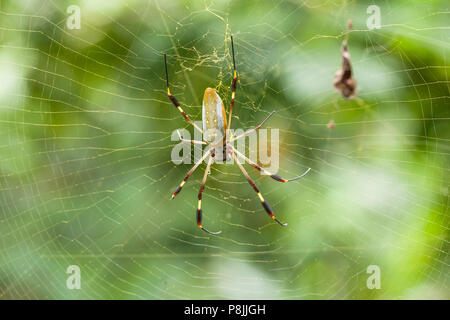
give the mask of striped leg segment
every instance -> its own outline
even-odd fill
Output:
[[[181,190],[184,185],[188,179],[191,175],[197,168],[206,158],[210,153],[211,153],[212,149],[209,149],[202,157],[202,158],[197,161],[194,166],[190,169],[186,175],[183,180],[172,195],[172,199],[174,199]]]
[[[273,213],[272,210],[269,205],[264,199],[259,190],[256,186],[254,182],[250,177],[244,168],[239,162],[234,153],[233,152],[233,157],[235,161],[238,165],[240,169],[250,184],[257,194],[260,200],[262,205],[271,218],[276,221],[276,222],[282,226],[286,226],[287,224],[288,223],[283,223],[278,220]]]
[[[255,131],[259,130],[264,124],[275,112],[276,111],[272,111],[258,126],[254,128],[249,130],[238,136],[229,140],[228,142],[232,142],[239,139],[244,137],[247,136]]]
[[[214,157],[213,155],[210,157],[206,168],[198,195],[198,207],[196,212],[197,216],[197,224],[199,228],[208,233],[213,235],[217,235],[221,233],[221,231],[216,232],[212,232],[203,227],[202,222],[202,211],[201,207],[202,201],[202,196],[206,182],[207,176]]]
[[[246,162],[259,171],[264,173],[269,176],[275,180],[283,183],[297,180],[305,176],[311,169],[312,168],[308,168],[302,175],[289,179],[285,179],[277,175],[271,173],[265,169],[261,167],[241,153],[232,146],[230,145],[231,148],[236,155],[241,158],[245,160]]]
[[[228,128],[231,128],[231,124],[232,112],[234,106],[236,90],[237,82],[237,74],[235,62],[234,45],[233,41],[233,37],[231,35],[232,58],[233,60],[233,76],[232,85],[231,89],[232,93],[229,111]]]
[[[189,117],[181,107],[179,103],[175,97],[171,94],[169,86],[168,74],[167,63],[167,58],[165,53],[164,56],[165,70],[166,78],[167,94],[169,98],[174,105],[179,111],[185,119],[187,121],[203,134],[203,133],[202,129],[195,124]]]

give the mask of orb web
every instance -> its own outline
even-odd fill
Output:
[[[1,116],[0,167],[0,297],[4,299],[24,298],[149,299],[241,299],[448,298],[449,154],[449,27],[444,2],[420,3],[377,1],[382,13],[382,28],[369,30],[366,25],[368,3],[336,1],[199,2],[151,1],[109,1],[107,5],[79,2],[83,21],[78,31],[66,27],[68,1],[23,1],[2,3],[0,13]],[[232,64],[229,37],[234,34],[239,79],[232,126],[247,129],[257,126],[273,109],[276,113],[265,126],[280,129],[280,176],[293,177],[312,167],[311,172],[301,180],[287,184],[278,183],[245,166],[279,219],[289,224],[284,229],[268,218],[258,199],[236,166],[214,164],[208,179],[203,201],[204,223],[211,229],[224,231],[214,238],[200,231],[195,224],[197,194],[205,165],[201,165],[174,201],[170,196],[191,166],[174,164],[169,156],[177,141],[171,141],[171,133],[180,127],[194,132],[166,97],[163,54],[167,53],[172,92],[192,119],[201,120],[201,98],[205,87],[215,87],[227,106],[231,97]],[[340,45],[346,36],[359,93],[355,99],[346,100],[333,90],[333,76],[340,66]],[[369,290],[366,285],[368,265],[379,265],[382,275],[381,290]],[[77,264],[81,271],[82,290],[68,290],[66,269]],[[353,31],[345,31],[347,19],[353,19]]]

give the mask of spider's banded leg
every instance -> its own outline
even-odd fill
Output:
[[[232,93],[229,111],[228,128],[231,128],[231,124],[232,112],[234,106],[235,100],[236,89],[237,83],[237,74],[235,62],[234,45],[233,41],[233,37],[231,36],[232,55],[233,63],[233,77],[231,91],[231,95]]]
[[[249,164],[256,169],[261,172],[263,172],[267,175],[268,175],[275,180],[276,180],[283,183],[297,180],[305,176],[311,169],[312,168],[308,168],[304,173],[299,176],[289,179],[285,179],[275,174],[273,174],[265,169],[261,167],[241,153],[233,147],[234,146],[229,145],[235,154],[239,157],[243,159]]]
[[[183,180],[172,195],[172,199],[174,199],[181,190],[184,185],[188,179],[191,175],[210,153],[211,153],[212,149],[209,149],[202,157],[202,158],[197,161],[194,166],[190,169],[186,175]]]
[[[181,138],[180,141],[183,142],[188,142],[192,144],[200,144],[207,145],[208,143],[204,141],[192,140],[188,140]]]
[[[182,138],[180,133],[178,129],[177,131],[179,138],[179,140],[182,142],[188,142],[192,144],[199,144],[208,145],[208,142],[204,141],[195,140],[191,140]]]
[[[258,126],[245,132],[240,135],[229,140],[228,142],[232,142],[248,135],[254,132],[255,131],[259,130],[264,124],[275,112],[276,111],[272,111]]]
[[[196,212],[197,216],[197,224],[199,228],[208,233],[213,235],[217,235],[221,233],[221,231],[216,232],[212,232],[208,230],[202,226],[202,211],[201,207],[202,201],[202,196],[206,182],[207,176],[214,157],[211,155],[208,162],[207,167],[206,167],[202,182],[198,195],[198,207]]]
[[[260,200],[262,205],[271,218],[276,221],[276,222],[282,226],[286,226],[287,224],[288,223],[283,223],[276,218],[271,209],[269,205],[264,199],[259,190],[256,186],[254,182],[250,177],[244,168],[239,162],[234,153],[234,152],[232,154],[235,161],[238,165],[240,169],[250,184],[257,194]]]
[[[179,111],[185,119],[187,121],[203,134],[203,130],[196,125],[189,117],[181,107],[179,103],[175,97],[171,94],[169,86],[168,74],[167,63],[167,58],[165,53],[164,55],[165,70],[166,78],[167,94],[169,98],[174,105]]]

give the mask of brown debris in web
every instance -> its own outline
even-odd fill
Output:
[[[334,80],[334,88],[341,93],[344,98],[350,99],[356,96],[356,82],[352,75],[352,69],[350,59],[350,55],[347,48],[347,40],[344,40],[342,44],[341,55],[342,53],[342,64],[341,68],[336,72]],[[353,21],[349,20],[347,26],[348,30],[352,30],[352,22]]]
[[[335,124],[334,120],[330,120],[327,125],[327,128],[331,130],[333,130],[335,128]]]
[[[347,23],[347,29],[350,31],[353,27],[352,21],[350,18]]]

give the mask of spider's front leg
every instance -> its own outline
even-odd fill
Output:
[[[164,55],[165,72],[166,80],[167,94],[169,99],[182,115],[187,122],[188,122],[196,128],[199,132],[203,133],[203,130],[196,125],[181,107],[179,102],[178,101],[171,93],[169,86],[168,72],[167,65],[167,57],[165,53]]]

